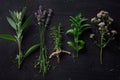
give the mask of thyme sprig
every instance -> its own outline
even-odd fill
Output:
[[[60,54],[63,53],[72,54],[68,51],[66,51],[61,49],[62,45],[62,41],[61,28],[62,27],[60,23],[59,25],[55,27],[55,26],[51,28],[51,35],[54,41],[54,52],[50,54],[49,58],[51,58],[55,56],[56,58],[57,56],[57,62],[60,63]]]

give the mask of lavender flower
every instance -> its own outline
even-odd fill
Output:
[[[40,44],[42,43],[42,45],[40,45],[40,49],[40,54],[36,62],[35,67],[39,67],[40,69],[40,71],[44,76],[45,74],[49,69],[49,62],[47,54],[47,49],[45,43],[45,35],[46,27],[47,27],[51,17],[52,11],[52,9],[50,9],[47,11],[48,10],[43,10],[42,6],[39,6],[39,10],[38,8],[37,12],[35,12],[35,16],[37,19],[38,24],[40,27]]]
[[[42,6],[40,5],[38,10],[39,11],[35,12],[35,17],[37,18],[38,24],[38,25],[42,25],[41,24],[45,26],[45,28],[48,24],[49,23],[52,12],[52,9],[49,9],[47,13],[47,10],[43,10]]]
[[[50,18],[52,14],[53,10],[52,12],[52,9],[49,9],[46,20],[45,25],[46,26],[49,24]]]

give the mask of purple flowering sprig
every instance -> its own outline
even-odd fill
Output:
[[[90,34],[90,38],[94,40],[94,42],[100,49],[100,63],[102,64],[103,49],[104,48],[107,46],[110,41],[114,39],[115,34],[117,34],[117,31],[115,30],[109,30],[108,26],[109,28],[109,24],[110,26],[114,20],[110,17],[108,12],[106,11],[101,10],[98,14],[97,12],[97,16],[91,19],[91,22],[97,24],[98,28],[97,27],[98,32],[97,30],[98,33],[99,31],[100,37],[99,39],[101,40],[96,40],[95,37],[96,39],[96,35],[94,34]]]
[[[47,53],[47,49],[45,43],[45,32],[46,28],[49,24],[52,13],[53,12],[52,9],[48,9],[48,12],[47,10],[43,10],[42,6],[39,6],[39,10],[38,8],[37,12],[35,12],[35,17],[37,18],[37,22],[39,26],[40,32],[40,45],[41,43],[40,48],[40,54],[35,64],[35,68],[39,68],[41,73],[42,73],[44,77],[45,73],[49,70],[49,62],[48,58],[49,60]]]
[[[53,12],[52,9],[48,9],[48,13],[47,10],[43,10],[42,6],[40,5],[38,10],[39,11],[35,12],[35,17],[37,18],[38,24],[38,25],[42,26],[47,27],[48,23],[49,24],[52,13]]]

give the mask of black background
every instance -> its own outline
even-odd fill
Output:
[[[61,23],[63,27],[63,49],[66,50],[71,51],[73,54],[74,52],[71,47],[70,47],[65,43],[69,40],[73,38],[70,36],[66,36],[65,33],[67,30],[71,28],[70,25],[69,16],[74,16],[80,13],[81,13],[90,20],[90,18],[94,17],[100,10],[105,10],[109,12],[110,12],[110,16],[114,19],[114,23],[111,25],[112,29],[117,29],[118,33],[115,40],[110,42],[110,43],[104,50],[103,60],[103,64],[102,66],[99,62],[99,48],[96,47],[89,38],[89,34],[92,32],[90,30],[86,31],[81,37],[82,39],[86,41],[86,49],[80,53],[79,58],[76,62],[77,63],[73,63],[71,56],[66,55],[62,55],[61,59],[61,63],[59,64],[56,63],[56,59],[52,59],[51,62],[53,67],[51,69],[45,76],[45,80],[120,80],[120,52],[119,54],[120,48],[120,1],[118,0],[1,0],[0,3],[0,34],[10,34],[14,35],[15,33],[13,29],[11,28],[6,19],[6,16],[10,16],[9,11],[10,10],[21,10],[25,5],[28,9],[27,10],[26,17],[30,16],[28,15],[33,15],[33,17],[30,24],[29,23],[29,27],[26,28],[23,42],[22,46],[23,50],[24,51],[32,45],[39,42],[39,32],[36,20],[34,16],[34,12],[37,10],[39,5],[42,5],[45,9],[52,8],[54,11],[54,16],[53,14],[51,25],[56,25],[59,23]],[[33,68],[35,60],[36,60],[38,55],[39,55],[39,51],[37,51],[31,55],[27,58],[25,60],[22,66],[22,70],[18,70],[17,65],[15,58],[17,54],[17,45],[13,42],[0,39],[0,80],[43,80],[43,78],[39,72],[38,71],[38,70]],[[49,34],[50,33],[49,26],[46,32],[46,43],[48,48],[48,52],[49,54],[52,52],[53,48],[53,41]]]

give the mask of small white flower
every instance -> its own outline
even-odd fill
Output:
[[[102,30],[100,26],[98,29],[98,30]]]
[[[111,33],[116,34],[117,34],[117,31],[116,30],[112,30]]]
[[[96,21],[96,17],[95,17],[91,19],[91,22],[95,22]]]
[[[91,39],[95,37],[95,34],[90,34],[90,37]]]
[[[98,18],[104,17],[108,15],[109,13],[107,11],[101,10],[97,15]]]
[[[108,27],[109,26],[105,26],[104,28],[105,32],[109,32]]]
[[[107,35],[109,36],[110,34],[108,31]]]
[[[102,19],[97,19],[98,22],[102,21],[100,20]]]
[[[97,15],[98,18],[101,18],[102,16],[101,12],[100,14],[99,12]]]
[[[102,12],[107,15],[110,14],[106,11]]]
[[[108,17],[109,21],[113,22],[114,21],[113,18],[109,17],[109,19]]]
[[[104,22],[101,22],[97,25],[101,27],[102,25],[102,27],[106,25],[105,24]]]
[[[105,29],[108,29],[108,26],[105,26]]]

